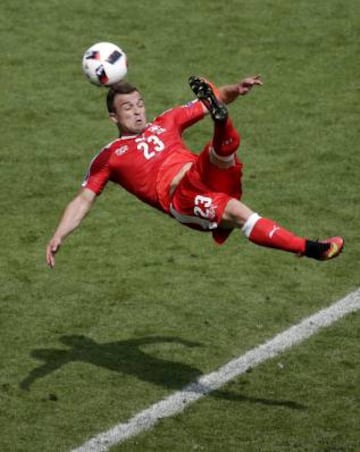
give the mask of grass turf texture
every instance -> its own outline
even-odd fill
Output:
[[[1,88],[1,214],[0,397],[0,451],[66,451],[84,442],[87,438],[128,418],[204,373],[214,369],[359,287],[358,105],[359,95],[358,79],[359,5],[355,2],[266,1],[192,2],[184,1],[130,2],[32,1],[4,0],[0,7],[2,54]],[[239,234],[234,234],[224,247],[214,247],[209,236],[190,231],[145,206],[117,188],[109,186],[81,228],[67,242],[59,254],[56,270],[50,271],[44,266],[44,249],[64,206],[76,192],[91,158],[103,144],[115,137],[116,131],[106,118],[103,90],[91,86],[80,73],[81,54],[93,41],[112,40],[124,48],[129,57],[129,76],[144,92],[150,117],[175,104],[191,99],[186,80],[190,74],[206,75],[220,85],[250,74],[261,73],[266,85],[231,106],[230,111],[243,136],[240,155],[245,163],[244,201],[265,216],[270,216],[301,235],[324,238],[339,232],[346,238],[345,254],[333,262],[319,263],[252,246]],[[359,418],[359,314],[352,315],[303,344],[230,383],[226,388],[115,450],[192,450],[267,451],[288,450],[353,451],[360,449],[360,438],[355,420]],[[186,134],[190,148],[200,151],[212,131],[208,120]]]

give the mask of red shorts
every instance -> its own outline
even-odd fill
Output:
[[[191,162],[195,163],[198,159],[197,155],[190,153],[190,151],[178,149],[169,156],[162,165],[159,171],[156,182],[156,189],[160,206],[163,211],[169,214],[170,203],[171,201],[170,189],[171,183],[174,178],[178,173],[186,164]]]
[[[197,160],[179,183],[171,200],[170,209],[171,215],[186,226],[202,231],[211,231],[214,239],[219,243],[223,243],[232,231],[219,228],[225,208],[229,201],[234,198],[241,199],[242,189],[241,185],[242,165],[236,156],[235,165],[229,168],[223,169],[216,166],[210,162],[209,149],[208,145],[200,155]]]

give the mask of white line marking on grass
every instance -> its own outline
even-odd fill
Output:
[[[330,325],[351,312],[355,312],[360,309],[360,288],[329,307],[305,319],[298,324],[279,334],[272,339],[229,362],[218,370],[204,376],[175,393],[139,413],[125,423],[120,423],[109,430],[94,437],[72,452],[103,452],[115,445],[119,444],[136,435],[151,428],[162,419],[180,413],[189,405],[213,391],[217,390],[231,380],[263,362],[274,357],[308,338],[321,329]]]

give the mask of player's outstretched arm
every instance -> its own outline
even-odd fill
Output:
[[[55,267],[55,255],[59,249],[64,239],[79,226],[81,222],[88,213],[96,198],[96,194],[92,191],[84,187],[71,202],[66,207],[56,230],[48,244],[46,250],[46,261],[50,268]]]
[[[242,96],[248,94],[254,86],[262,86],[263,82],[260,75],[254,75],[256,76],[251,76],[244,79],[237,83],[228,85],[221,86],[219,89],[220,96],[222,101],[226,104],[230,103],[237,99],[238,96]]]

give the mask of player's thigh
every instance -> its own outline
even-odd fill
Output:
[[[240,228],[244,225],[247,220],[254,212],[250,208],[240,201],[236,199],[232,198],[228,202],[225,208],[222,216],[222,220],[220,225],[224,227],[235,227]]]
[[[213,163],[210,154],[211,154],[209,149],[205,149],[200,155],[196,165],[196,169],[205,185],[213,192],[220,192],[236,198],[240,200],[242,193],[242,186],[241,182],[242,176],[242,164],[236,156],[234,158],[234,164],[228,167],[221,167]]]
[[[227,194],[210,190],[202,181],[195,169],[190,169],[190,171],[186,174],[177,187],[173,197],[172,197],[170,210],[173,216],[181,223],[188,224],[197,225],[199,229],[210,230],[218,227],[221,221],[226,207],[231,197]]]

